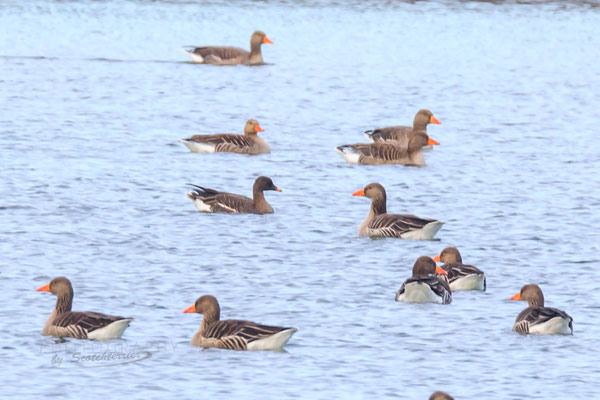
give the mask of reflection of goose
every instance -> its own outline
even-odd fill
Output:
[[[360,143],[340,146],[335,148],[347,162],[352,163],[371,165],[390,164],[400,164],[410,166],[423,166],[425,163],[422,151],[423,147],[429,145],[438,145],[439,143],[428,137],[424,131],[419,131],[412,134],[408,142],[408,146],[403,148],[392,143]]]
[[[444,223],[436,220],[419,218],[413,215],[393,214],[387,214],[386,203],[386,192],[383,186],[378,183],[371,183],[364,188],[353,193],[353,196],[364,196],[370,198],[372,202],[369,214],[359,227],[358,234],[362,236],[394,237],[399,238],[428,240],[432,239]]]
[[[256,133],[263,131],[256,119],[251,119],[246,122],[244,129],[244,135],[230,134],[196,135],[186,139],[178,140],[183,143],[193,152],[207,153],[216,152],[229,152],[254,155],[265,153],[269,153],[270,149],[266,142],[259,137]]]
[[[231,213],[243,213],[264,214],[275,212],[266,200],[263,191],[270,190],[281,192],[281,190],[275,186],[270,178],[262,176],[256,179],[253,188],[253,198],[251,199],[245,196],[218,191],[194,185],[194,190],[188,193],[187,197],[193,201],[199,211],[214,213],[218,212]]]
[[[253,322],[240,320],[220,320],[220,308],[217,299],[210,295],[205,295],[197,299],[195,304],[186,309],[183,313],[198,313],[204,316],[200,327],[191,340],[191,346],[210,347],[235,350],[277,350],[283,347],[297,330],[296,328],[290,328],[262,325]]]
[[[448,278],[452,291],[465,290],[477,290],[486,291],[486,280],[484,272],[473,266],[463,264],[461,255],[456,247],[449,247],[444,249],[440,255],[434,257],[434,261],[445,263],[440,267],[448,273]]]
[[[261,52],[261,45],[265,43],[274,43],[261,31],[256,31],[251,35],[250,46],[250,52],[240,48],[225,46],[214,46],[198,47],[188,50],[184,50],[192,59],[195,63],[203,63],[217,65],[236,65],[240,64],[249,65],[256,65],[263,64],[263,60]]]
[[[431,111],[424,109],[420,109],[415,116],[412,127],[408,126],[394,126],[365,131],[366,137],[374,142],[393,142],[398,146],[403,147],[407,147],[410,138],[413,132],[422,131],[427,132],[427,124],[441,124],[441,122],[435,117]]]
[[[542,291],[538,285],[534,284],[529,284],[522,287],[521,291],[509,299],[512,300],[524,300],[528,302],[529,307],[524,310],[518,315],[512,330],[522,334],[569,334],[573,334],[573,319],[563,311],[552,308],[544,307],[544,297]]]
[[[45,335],[59,337],[69,337],[83,339],[109,339],[120,338],[124,331],[129,325],[133,318],[127,318],[116,316],[112,316],[94,312],[72,312],[73,289],[70,281],[64,277],[57,277],[47,284],[37,289],[39,291],[50,292],[57,296],[57,301],[54,309],[45,324],[41,334]]]
[[[447,275],[445,271],[436,266],[435,262],[430,257],[422,256],[417,259],[413,267],[412,277],[406,280],[402,285],[396,295],[396,301],[412,302],[419,303],[431,303],[450,304],[452,300],[452,292],[446,280],[438,278],[435,274]]]

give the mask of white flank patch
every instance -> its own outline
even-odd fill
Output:
[[[204,58],[201,56],[190,51],[184,49],[183,51],[190,56],[193,62],[196,63],[204,63]]]
[[[193,141],[189,141],[182,139],[178,140],[185,144],[192,152],[203,153],[210,153],[215,152],[215,145],[197,142]]]
[[[237,210],[226,205],[222,203],[217,203],[219,206],[227,210],[232,213],[238,213],[238,211]]]
[[[556,334],[569,335],[573,333],[569,325],[570,320],[560,317],[555,317],[543,323],[534,325],[530,325],[529,333],[534,334]]]
[[[247,346],[247,350],[277,350],[282,348],[289,340],[294,333],[299,330],[295,328],[291,328],[277,333],[271,336],[251,342]]]
[[[122,319],[114,322],[102,328],[95,330],[88,334],[88,339],[104,340],[111,339],[116,339],[120,338],[125,330],[129,325],[132,319]]]
[[[353,151],[347,148],[345,152],[341,150],[336,147],[335,149],[347,162],[352,163],[358,164],[361,153]]]
[[[211,212],[212,210],[210,205],[208,205],[205,203],[200,199],[196,199],[192,201],[194,204],[200,212]]]
[[[424,226],[422,229],[412,230],[401,235],[401,238],[405,239],[424,240],[429,240],[433,239],[436,234],[444,223],[440,221],[433,221]]]
[[[406,285],[404,293],[396,296],[396,301],[410,302],[419,303],[443,303],[443,299],[435,294],[432,290],[430,286],[424,283],[416,282],[411,282]]]
[[[475,274],[471,274],[457,279],[453,281],[450,285],[452,291],[469,290],[479,290],[484,291],[484,275]]]

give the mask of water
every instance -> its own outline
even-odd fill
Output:
[[[2,347],[1,396],[105,397],[160,398],[177,393],[185,397],[388,398],[423,399],[435,390],[445,390],[459,399],[494,398],[595,398],[598,392],[597,319],[600,301],[597,267],[600,251],[598,109],[600,101],[600,13],[597,2],[431,2],[366,4],[339,2],[249,2],[119,1],[77,2],[40,0],[28,2],[6,1],[0,4],[0,163],[0,236]],[[380,126],[410,123],[418,108],[429,108],[443,122],[428,131],[442,145],[425,155],[426,167],[350,166],[332,149],[337,145],[363,141],[362,131]],[[283,353],[204,350],[187,345],[201,318],[181,311],[207,292],[219,298],[223,317],[300,327]],[[450,306],[399,304],[392,299],[419,255],[436,255],[447,245],[458,245],[466,262],[482,268],[488,276],[487,293],[458,292]],[[56,299],[34,290],[60,274],[71,278],[75,291],[74,309],[99,311],[136,318],[121,340],[105,343],[70,340],[63,344],[39,334]],[[356,229],[368,212],[369,201],[350,194],[375,180],[387,187],[389,212],[408,212],[446,221],[435,242],[358,238]],[[187,181],[246,195],[257,175],[269,175],[284,192],[267,194],[275,215],[202,215],[185,196]],[[541,285],[548,305],[566,310],[574,319],[574,337],[522,337],[510,331],[516,315],[526,306],[507,299],[530,281]],[[248,117],[258,119],[273,153],[257,157],[191,154],[177,139],[198,133],[241,132]],[[262,47],[267,66],[222,68],[190,64],[180,48],[184,45],[219,44],[246,47],[253,29],[263,29],[276,44]],[[102,368],[72,362],[75,354],[91,355],[118,348],[148,350],[150,357],[142,361]]]

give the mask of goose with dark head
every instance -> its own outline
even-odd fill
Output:
[[[452,300],[452,292],[446,278],[447,273],[442,269],[436,266],[435,261],[429,257],[425,256],[420,256],[413,265],[412,276],[406,280],[396,294],[396,301],[420,303],[429,303],[450,304]]]
[[[211,213],[229,213],[236,214],[240,213],[261,214],[269,214],[274,212],[273,208],[266,200],[264,196],[264,191],[274,191],[281,192],[282,190],[275,186],[271,178],[264,176],[260,176],[255,181],[253,187],[253,197],[249,198],[245,196],[229,193],[190,184],[193,189],[186,196],[191,199],[199,211]]]

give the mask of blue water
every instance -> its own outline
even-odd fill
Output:
[[[184,398],[427,398],[435,390],[445,390],[459,399],[511,398],[597,398],[600,368],[597,355],[600,251],[598,108],[600,98],[600,9],[597,2],[385,2],[265,2],[117,1],[79,2],[41,0],[0,2],[0,315],[3,335],[1,397],[163,398],[177,394]],[[442,145],[425,155],[426,167],[350,166],[333,150],[336,145],[363,141],[362,131],[376,127],[410,123],[417,109],[430,108],[442,123],[428,130]],[[283,352],[234,352],[188,346],[202,316],[181,313],[201,295],[211,293],[221,301],[221,316],[300,328]],[[420,255],[434,256],[449,244],[459,247],[465,261],[487,272],[487,292],[456,292],[451,306],[398,304],[393,297]],[[39,333],[56,299],[34,289],[63,274],[73,281],[75,292],[74,309],[135,317],[122,339],[103,343],[72,340],[60,343]],[[373,240],[357,236],[358,225],[368,213],[369,201],[350,194],[371,182],[381,182],[388,191],[388,211],[445,220],[437,241]],[[256,176],[268,175],[284,191],[267,193],[274,215],[203,215],[185,197],[187,182],[247,195]],[[573,337],[519,336],[510,330],[516,316],[526,304],[507,301],[525,283],[539,283],[549,306],[564,309],[574,318]],[[241,131],[247,118],[257,118],[273,153],[256,157],[227,154],[192,154],[177,140],[192,134]],[[265,67],[221,67],[190,64],[181,45],[233,45],[246,48],[253,30],[263,29],[275,44],[262,46]],[[140,361],[98,368],[99,362],[75,362],[75,357],[99,355],[106,351],[151,355]]]

